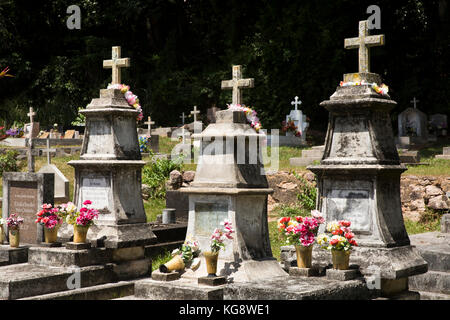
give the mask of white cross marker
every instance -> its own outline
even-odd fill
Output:
[[[121,84],[121,73],[120,68],[125,67],[129,67],[130,65],[130,59],[128,58],[121,58],[121,47],[119,46],[114,46],[116,47],[112,47],[112,60],[104,60],[103,63],[103,68],[112,69],[112,80],[111,84]]]
[[[151,117],[149,115],[148,117],[148,121],[143,123],[148,125],[148,136],[151,136],[151,125],[156,123],[153,121],[151,121]]]
[[[416,107],[417,109],[416,104],[421,101],[417,100],[414,96],[414,99],[410,101],[410,102],[414,104],[414,109],[416,109]]]
[[[50,141],[48,137],[46,140],[46,147],[47,145],[46,149],[42,149],[42,153],[43,152],[47,153],[47,164],[51,165],[51,157],[50,153],[56,153],[56,149],[51,149],[50,146]]]
[[[30,122],[32,125],[33,121],[33,116],[37,115],[36,114],[31,106],[29,109],[29,113],[27,113],[27,116],[31,117],[30,118]]]
[[[194,106],[194,110],[190,112],[192,113],[191,114],[195,115],[194,116],[194,122],[198,121],[197,120],[197,114],[200,114],[200,111],[197,110],[197,106]]]
[[[292,103],[290,104],[295,106],[295,110],[297,110],[297,106],[302,104],[302,100],[301,102],[298,98],[298,96],[295,96],[295,100],[291,102]]]

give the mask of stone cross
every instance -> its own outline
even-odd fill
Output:
[[[148,125],[148,136],[151,136],[151,125],[156,123],[153,121],[151,121],[151,117],[149,115],[148,117],[148,121],[143,123]]]
[[[50,165],[51,163],[51,158],[50,153],[56,153],[56,149],[53,148],[52,150],[50,147],[50,141],[48,137],[46,140],[46,149],[42,149],[42,153],[43,152],[47,153],[47,164]]]
[[[103,68],[112,69],[112,80],[111,84],[121,84],[121,73],[120,68],[125,67],[129,67],[130,65],[130,59],[128,58],[121,58],[121,47],[119,46],[114,46],[116,47],[112,47],[112,60],[104,60],[103,63]]]
[[[33,173],[35,172],[35,161],[34,157],[37,156],[41,155],[41,150],[37,149],[34,149],[34,146],[33,139],[29,138],[27,143],[27,168],[28,172]]]
[[[254,78],[242,79],[241,69],[241,65],[233,65],[232,70],[232,80],[223,80],[221,84],[221,89],[232,89],[232,104],[242,104],[242,89],[247,88],[254,88]]]
[[[194,122],[198,121],[197,120],[197,114],[200,114],[200,111],[197,110],[197,106],[194,106],[194,110],[190,112],[192,113],[190,114],[193,114],[194,118]]]
[[[185,123],[185,114],[184,111],[180,117],[182,120],[182,125],[186,124]]]
[[[31,106],[29,109],[29,113],[27,113],[27,116],[31,117],[30,118],[30,124],[33,124],[34,120],[33,122],[33,116],[37,115],[36,114]]]
[[[303,102],[298,99],[298,96],[296,96],[294,101],[291,102],[291,105],[295,105],[295,110],[297,110],[297,105],[301,105],[302,103]]]
[[[416,109],[416,107],[417,109],[416,104],[421,101],[417,100],[414,96],[414,99],[410,101],[410,102],[414,104],[414,109]]]
[[[370,53],[369,48],[375,46],[380,46],[384,45],[385,41],[384,35],[377,35],[371,36],[369,35],[368,22],[366,21],[359,21],[359,37],[355,38],[349,38],[344,40],[344,48],[349,49],[359,49],[359,73],[370,73]]]

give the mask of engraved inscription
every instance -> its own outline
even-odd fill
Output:
[[[38,198],[37,181],[11,181],[9,188],[9,214],[15,213],[22,217],[24,221],[20,228],[21,232],[20,231],[21,242],[33,244],[37,243],[37,225],[35,222],[37,210],[39,210],[38,205]]]
[[[109,177],[101,176],[92,176],[88,177],[84,177],[82,180],[81,191],[81,204],[86,200],[91,200],[92,202],[91,207],[100,210],[108,210],[109,206],[109,199],[110,181]]]
[[[328,221],[337,220],[348,220],[352,222],[352,230],[358,232],[371,232],[371,226],[370,201],[369,194],[370,194],[368,190],[333,190],[328,193],[327,200],[327,211],[326,215]]]
[[[223,202],[211,203],[199,202],[195,202],[195,234],[208,237],[211,235],[215,228],[221,227],[219,223],[228,218],[228,204]]]

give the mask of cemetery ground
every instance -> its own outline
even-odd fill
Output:
[[[284,177],[290,176],[289,181],[280,182],[283,178],[272,182],[272,175],[268,175],[269,183],[278,183],[282,190],[286,202],[277,203],[270,199],[268,208],[270,240],[274,257],[280,260],[280,247],[285,245],[277,229],[277,218],[285,216],[307,215],[315,205],[315,185],[303,177],[311,179],[312,173],[304,167],[295,167],[290,165],[289,158],[300,157],[303,150],[308,150],[312,146],[300,147],[289,147],[281,146],[279,150],[279,172],[284,173]],[[419,151],[422,165],[407,165],[408,170],[402,176],[435,177],[446,177],[450,180],[450,160],[437,159],[433,158],[442,152],[442,147],[449,145],[448,139],[439,139],[438,141],[424,146],[419,146],[415,149]],[[420,215],[420,219],[412,219],[404,215],[405,225],[409,235],[440,230],[440,217],[445,212],[428,208]],[[79,160],[79,154],[71,156],[63,157],[53,157],[52,161],[70,181],[69,188],[69,199],[73,199],[74,175],[74,169],[66,163],[72,160]],[[157,217],[166,206],[164,195],[159,194],[144,201],[144,206],[148,221],[156,221]],[[160,154],[169,154],[178,141],[164,137],[160,137]],[[152,270],[156,270],[160,265],[171,259],[169,252],[164,252],[153,258]],[[36,157],[36,172],[46,163],[46,156]],[[181,165],[181,171],[191,170],[195,171],[197,165],[190,163]],[[26,159],[18,161],[20,171],[27,171]],[[271,148],[267,147],[267,155],[270,160]],[[151,156],[142,158],[147,162],[151,162]],[[165,179],[159,183],[164,188]],[[0,194],[2,190],[2,183],[0,183]]]

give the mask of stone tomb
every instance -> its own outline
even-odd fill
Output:
[[[443,154],[441,155],[436,155],[435,158],[438,159],[445,159],[450,160],[450,147],[444,147],[443,150]]]
[[[447,115],[443,114],[434,114],[430,116],[430,123],[433,127],[435,131],[434,134],[437,136],[446,136],[448,128]]]
[[[408,108],[398,115],[398,143],[402,146],[407,146],[411,144],[416,144],[423,143],[427,142],[428,133],[427,128],[428,124],[426,114],[415,108]]]
[[[328,100],[321,103],[330,113],[324,155],[320,165],[307,167],[318,177],[318,199],[317,207],[323,214],[327,221],[346,219],[352,222],[352,227],[359,245],[350,256],[351,263],[359,264],[362,275],[371,275],[378,269],[382,284],[382,292],[387,295],[392,295],[388,288],[399,285],[398,292],[407,290],[407,277],[427,272],[427,263],[413,250],[405,228],[401,210],[400,189],[400,175],[406,170],[406,166],[400,164],[399,158],[394,142],[390,121],[389,112],[396,104],[388,95],[380,95],[373,90],[369,84],[359,86],[337,87],[336,91]],[[354,80],[381,83],[380,75],[367,73],[344,74],[344,81]],[[319,261],[330,263],[329,252],[320,253],[324,256]],[[359,25],[367,28],[367,21],[362,21]],[[320,231],[324,230],[323,224]]]
[[[41,225],[35,223],[36,214],[40,209],[41,205],[45,203],[54,204],[54,175],[50,173],[29,173],[7,172],[3,174],[3,193],[2,210],[4,218],[8,217],[11,213],[15,213],[24,218],[24,222],[20,229],[21,244],[37,244],[43,242],[43,229]]]

